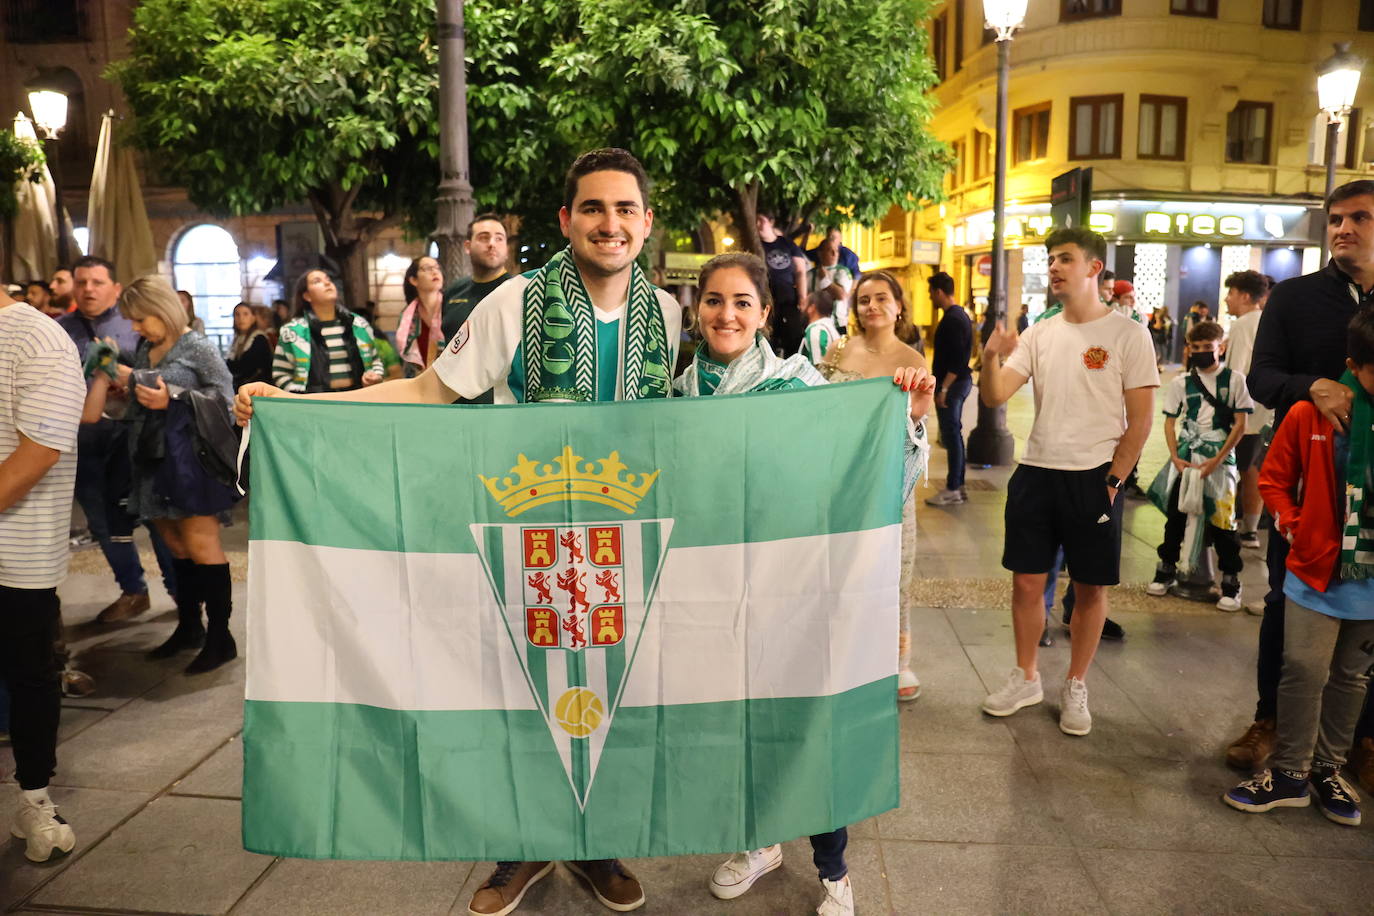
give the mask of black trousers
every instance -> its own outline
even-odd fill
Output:
[[[1164,531],[1164,538],[1156,552],[1163,563],[1174,564],[1178,562],[1187,523],[1187,516],[1178,510],[1179,488],[1180,484],[1177,480],[1170,491]],[[1216,549],[1218,564],[1222,573],[1229,575],[1239,575],[1243,568],[1240,547],[1236,532],[1220,528],[1208,522],[1205,529],[1205,543]]]
[[[55,771],[57,738],[60,712],[60,671],[54,645],[59,623],[57,589],[22,589],[0,586],[0,675],[4,680],[10,696],[10,734],[16,765],[16,777],[22,790],[44,789]]]
[[[1268,542],[1267,555],[1269,591],[1266,595],[1264,610],[1259,633],[1259,647],[1257,663],[1257,682],[1258,698],[1255,720],[1277,719],[1277,695],[1282,672],[1285,618],[1284,613],[1286,600],[1283,592],[1289,544],[1276,530],[1271,530]]]

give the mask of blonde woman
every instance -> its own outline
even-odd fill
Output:
[[[915,345],[919,338],[908,317],[903,291],[896,278],[883,270],[864,273],[855,286],[853,316],[859,332],[837,341],[817,368],[831,383],[892,376],[904,370],[917,369],[928,372],[925,358]],[[920,695],[920,682],[911,667],[911,641],[908,593],[914,573],[916,533],[913,500],[908,499],[904,509],[901,566],[901,586],[902,590],[899,645],[898,700],[914,701]]]
[[[202,649],[186,670],[191,674],[213,670],[236,657],[236,646],[227,626],[232,608],[229,566],[220,541],[220,519],[214,515],[197,515],[177,506],[178,494],[164,492],[154,484],[166,450],[164,432],[166,412],[173,397],[189,389],[219,392],[227,408],[233,397],[230,372],[213,344],[202,334],[189,328],[187,314],[172,286],[158,276],[144,276],[127,285],[119,299],[119,309],[142,339],[135,356],[133,368],[119,366],[119,383],[132,393],[127,414],[133,471],[128,511],[140,519],[151,521],[175,557],[178,623],[170,637],[150,654],[161,659],[192,648]],[[99,416],[111,381],[102,373],[97,373],[86,402],[85,415]],[[200,619],[202,602],[209,621],[208,634]]]

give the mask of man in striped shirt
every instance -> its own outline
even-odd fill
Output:
[[[10,697],[10,728],[21,798],[11,831],[26,841],[26,856],[33,861],[46,861],[55,854],[71,852],[75,842],[71,827],[58,815],[46,788],[55,769],[60,703],[60,670],[54,647],[59,621],[56,587],[66,576],[69,553],[66,541],[76,474],[76,445],[85,387],[75,345],[63,330],[48,317],[0,292],[0,670]]]

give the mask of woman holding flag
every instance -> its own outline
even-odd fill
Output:
[[[762,260],[751,254],[730,253],[713,258],[701,270],[696,318],[703,340],[691,364],[673,384],[677,395],[691,397],[803,388],[827,383],[805,356],[796,355],[783,359],[775,355],[768,343],[767,325],[771,310],[766,268]],[[818,916],[853,916],[855,903],[844,857],[848,829],[843,827],[810,837],[814,860],[826,895],[817,910]],[[924,470],[928,452],[922,422],[934,399],[934,380],[923,366],[904,366],[892,372],[893,383],[912,395],[904,477],[904,503]],[[731,899],[745,894],[760,877],[780,867],[782,860],[781,844],[736,854],[716,869],[709,888],[718,899]]]

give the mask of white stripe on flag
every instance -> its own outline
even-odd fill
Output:
[[[535,705],[477,555],[382,552],[258,540],[250,542],[248,700],[355,703],[386,708],[439,710],[534,709]],[[646,629],[630,671],[622,706],[647,706],[836,694],[896,673],[900,525],[866,531],[747,544],[669,549]],[[672,644],[665,657],[658,646]]]

